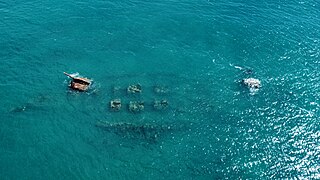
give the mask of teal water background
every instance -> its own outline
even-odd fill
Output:
[[[277,1],[273,0],[259,2],[251,0],[215,1],[194,0],[132,1],[84,0],[80,1],[60,0],[1,0],[0,5],[0,98],[0,179],[240,179],[274,179],[293,178],[320,179],[320,130],[319,125],[320,91],[320,2],[315,0],[298,1],[292,0]],[[105,130],[95,126],[98,121],[113,123],[125,122],[138,125],[151,124],[157,127],[170,126],[170,130],[159,131],[159,136],[152,138],[116,128]],[[78,93],[68,90],[68,79],[63,75],[63,71],[79,74],[94,79],[94,88],[88,93]],[[110,112],[107,105],[112,98],[121,98],[124,103],[138,99],[146,101],[145,112],[134,114],[124,108],[119,112]],[[261,79],[262,87],[257,94],[252,95],[238,83],[247,76]],[[139,96],[126,95],[124,88],[133,83],[141,83],[144,92]],[[159,112],[152,109],[151,104],[156,99],[167,99],[171,105],[169,109]],[[170,90],[166,95],[160,95],[153,92],[154,86],[165,86]],[[236,68],[238,66],[252,69],[254,73],[249,75]],[[114,92],[113,87],[121,87],[120,91]]]

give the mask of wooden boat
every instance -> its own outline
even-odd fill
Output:
[[[70,84],[70,87],[75,90],[82,91],[84,91],[88,90],[89,87],[92,82],[92,80],[86,78],[80,77],[76,77],[72,75],[65,72],[64,73],[64,74],[71,78],[72,78],[72,80]]]

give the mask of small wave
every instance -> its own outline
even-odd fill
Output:
[[[80,77],[78,72],[70,74],[72,77]]]
[[[237,69],[242,70],[246,69],[246,68],[229,63],[231,64],[228,64],[232,67],[236,68]]]

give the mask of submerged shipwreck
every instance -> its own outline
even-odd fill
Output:
[[[127,105],[129,111],[133,113],[136,113],[144,111],[145,107],[145,102],[143,101],[130,101]],[[158,111],[162,111],[167,109],[169,105],[169,103],[167,100],[163,99],[164,100],[155,100],[152,104],[148,104],[153,107],[153,109]],[[114,99],[109,102],[109,107],[112,112],[116,112],[121,110],[122,104],[122,103],[121,99]]]
[[[71,74],[64,72],[64,74],[70,78],[71,78],[71,80],[69,86],[72,89],[78,91],[87,91],[92,83],[92,80],[84,77],[78,77],[77,75]],[[137,113],[141,112],[145,110],[145,105],[144,101],[140,100],[138,100],[136,96],[132,96],[133,99],[126,103],[128,112]],[[109,101],[109,107],[111,111],[116,112],[121,110],[125,103],[122,103],[121,98],[120,100],[121,97],[116,97]],[[169,105],[168,101],[165,99],[161,99],[163,100],[155,100],[152,104],[153,109],[159,111],[167,109]],[[138,84],[133,84],[129,85],[126,89],[127,95],[141,94],[142,92],[142,88],[141,84],[137,83]],[[164,94],[168,92],[168,88],[164,86],[156,86],[154,89],[154,93],[157,94]],[[117,86],[113,88],[113,92],[121,91],[121,87]],[[24,110],[23,108],[22,111]],[[120,95],[121,96],[121,92]]]
[[[150,142],[156,142],[159,137],[163,134],[166,133],[171,133],[175,128],[171,126],[163,125],[142,124],[126,123],[127,122],[112,123],[104,121],[98,121],[95,126],[105,130],[130,139],[137,139],[146,140]]]
[[[64,74],[72,79],[72,82],[71,80],[69,87],[75,90],[81,91],[85,91],[88,90],[92,82],[92,80],[82,77],[77,77],[73,75],[69,74],[65,72],[64,73]]]

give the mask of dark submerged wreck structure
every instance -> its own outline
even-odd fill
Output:
[[[153,143],[157,142],[158,139],[164,134],[170,133],[175,129],[171,126],[164,125],[140,124],[128,123],[126,122],[112,123],[104,121],[99,121],[96,123],[96,127],[98,127],[110,132],[114,133],[122,137],[131,139],[135,139],[144,140]]]

